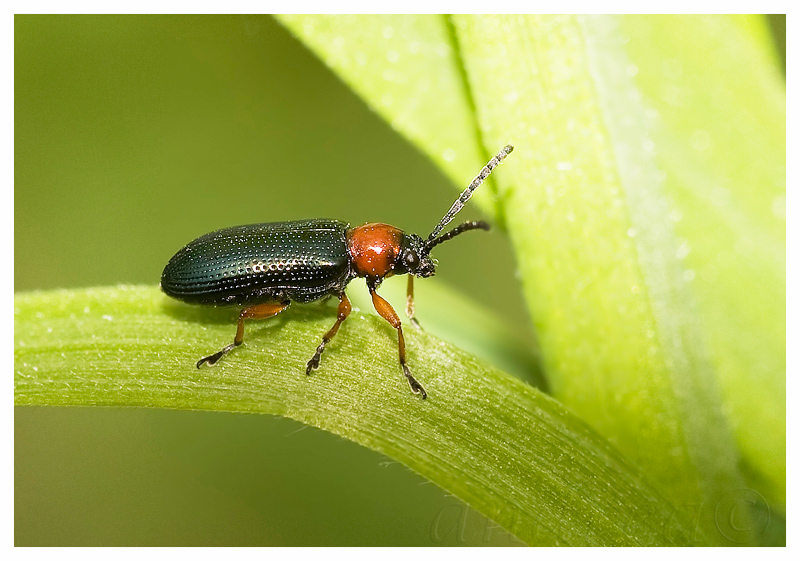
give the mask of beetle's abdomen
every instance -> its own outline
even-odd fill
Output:
[[[161,280],[161,288],[167,295],[186,302],[204,304],[251,304],[273,300],[290,300],[306,302],[340,292],[349,279],[350,270],[345,233],[348,225],[340,221],[319,219],[238,226],[216,231],[197,238],[178,252],[165,267]]]

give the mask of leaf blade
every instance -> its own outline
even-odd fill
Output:
[[[696,505],[701,530],[721,544],[731,543],[713,508],[727,494],[743,487],[735,445],[724,413],[714,370],[710,363],[681,263],[676,258],[678,245],[659,184],[643,127],[645,111],[626,72],[628,65],[615,18],[455,17],[485,136],[495,144],[512,130],[530,148],[505,170],[511,181],[499,184],[506,201],[507,225],[520,262],[525,294],[540,337],[544,364],[555,394],[621,448],[628,457],[648,473],[668,497],[680,504]],[[738,531],[733,539],[749,543],[754,537]],[[547,123],[532,133],[523,126],[528,123]]]
[[[354,313],[326,352],[321,369],[308,379],[303,373],[307,355],[331,321],[331,310],[307,307],[289,311],[283,321],[248,331],[247,344],[213,371],[195,369],[194,359],[231,336],[231,314],[166,304],[165,298],[152,288],[122,287],[23,294],[15,297],[15,404],[20,405],[76,405],[137,406],[255,412],[283,415],[338,434],[393,457],[453,493],[530,544],[685,544],[691,541],[680,515],[627,465],[609,445],[556,402],[524,384],[419,331],[408,332],[410,363],[431,396],[424,403],[411,395],[397,368],[392,332],[375,317]]]
[[[749,481],[750,485],[766,494],[774,508],[785,510],[786,461],[785,324],[785,169],[785,95],[784,84],[763,16],[684,17],[670,16],[656,22],[649,18],[629,17],[620,19],[621,30],[631,39],[630,57],[637,70],[636,85],[653,117],[647,123],[658,150],[654,156],[664,173],[663,187],[674,208],[673,222],[684,267],[689,273],[697,312],[725,406],[745,464],[768,482]],[[670,57],[665,59],[647,45],[665,43],[670,38]],[[694,54],[698,48],[706,53],[700,60]],[[693,38],[690,44],[673,38]]]

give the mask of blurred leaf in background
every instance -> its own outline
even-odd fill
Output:
[[[502,177],[477,194],[477,203],[507,229],[522,284],[523,305],[508,250],[499,236],[478,236],[440,252],[442,277],[501,315],[529,346],[555,396],[603,435],[682,512],[696,515],[699,536],[714,543],[782,543],[785,491],[785,86],[764,17],[281,16],[279,20],[330,66],[353,91],[349,91],[266,17],[77,17],[17,17],[15,21],[15,289],[154,281],[171,252],[194,236],[224,225],[315,216],[384,221],[426,233],[452,201],[444,176],[461,188],[499,146],[511,141],[517,148]],[[35,411],[17,412],[17,480],[18,542],[37,543],[36,523],[55,512],[46,497],[70,496],[53,489],[41,495],[36,490],[53,454],[38,462],[25,434],[38,434]],[[324,543],[388,543],[397,519],[371,525],[372,538],[332,537]],[[714,510],[732,500],[756,505],[721,523]],[[146,531],[108,535],[111,543],[150,543]],[[390,130],[400,132],[443,171],[441,175]],[[730,495],[742,488],[754,492],[762,502]],[[352,93],[356,93],[392,127],[385,127]],[[184,543],[192,543],[197,527],[188,522]],[[540,348],[534,343],[524,309],[532,320]],[[358,456],[342,450],[340,460],[346,464]],[[274,536],[257,543],[288,543]],[[49,528],[63,522],[53,514]],[[113,440],[104,457],[113,457]]]

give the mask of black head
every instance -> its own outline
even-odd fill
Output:
[[[496,166],[513,150],[513,146],[507,145],[493,158],[486,165],[461,194],[425,241],[416,234],[404,234],[396,268],[419,277],[429,277],[435,274],[436,262],[430,255],[431,250],[438,245],[455,237],[467,231],[478,229],[489,230],[490,226],[486,222],[480,221],[474,221],[466,222],[441,235],[440,234],[443,229],[454,217],[471,197],[473,192],[477,189]]]
[[[424,240],[419,236],[415,234],[404,233],[401,241],[400,250],[395,267],[396,272],[400,274],[407,273],[423,278],[429,277],[435,275],[435,262],[430,256]]]

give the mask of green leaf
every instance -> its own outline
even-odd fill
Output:
[[[15,401],[16,405],[137,406],[279,414],[327,430],[395,458],[461,499],[530,544],[614,545],[691,543],[697,539],[682,512],[673,510],[605,441],[553,399],[416,328],[406,331],[410,365],[430,395],[424,402],[411,394],[397,364],[395,331],[379,318],[354,312],[324,354],[321,368],[309,377],[304,374],[306,360],[332,322],[333,308],[322,306],[292,307],[273,321],[248,326],[245,344],[214,369],[196,369],[194,361],[231,339],[235,312],[191,307],[169,301],[153,287],[122,287],[30,293],[15,296]]]
[[[772,508],[785,509],[785,269],[784,88],[759,18],[703,17],[415,16],[280,16],[283,22],[366,100],[371,107],[445,169],[460,187],[499,148],[510,141],[517,148],[494,178],[496,202],[484,190],[478,203],[503,220],[514,248],[525,295],[540,344],[544,370],[555,395],[622,450],[672,501],[696,512],[701,528],[720,543],[751,543],[761,527],[752,520],[720,523],[717,506],[746,485],[769,496]],[[455,154],[469,154],[470,162],[442,160],[442,150],[452,146]],[[434,77],[443,77],[435,90],[429,86]]]
[[[634,85],[643,93],[642,105],[648,109],[648,133],[652,135],[663,189],[670,201],[670,217],[677,239],[679,256],[693,293],[699,323],[747,472],[753,479],[747,483],[763,490],[774,507],[785,511],[786,464],[785,323],[785,158],[785,83],[763,17],[673,17],[658,19],[635,17],[621,19],[621,32],[631,39],[627,50],[636,73]],[[652,47],[659,44],[671,44],[669,57]]]

